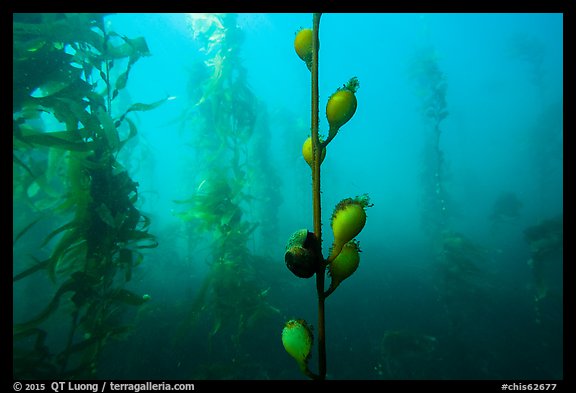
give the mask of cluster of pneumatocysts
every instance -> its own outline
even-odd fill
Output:
[[[290,238],[286,247],[285,262],[291,272],[301,278],[310,278],[316,274],[325,274],[326,266],[331,280],[330,286],[324,294],[325,297],[331,294],[341,283],[355,272],[359,265],[359,243],[355,238],[362,230],[366,222],[366,208],[372,206],[367,194],[353,198],[346,198],[337,204],[331,217],[331,227],[335,238],[328,259],[323,258],[320,244],[314,233],[304,229],[297,230]],[[326,116],[329,125],[328,138],[319,137],[321,153],[318,157],[321,165],[325,158],[327,145],[336,135],[341,127],[351,119],[356,111],[357,105],[356,92],[359,86],[358,78],[354,77],[342,87],[337,89],[330,97],[326,106]],[[313,341],[312,328],[303,320],[294,319],[287,322],[282,332],[282,341],[286,350],[297,362],[302,371],[306,372]],[[310,71],[312,67],[312,49],[313,31],[309,29],[301,29],[296,35],[294,45],[296,53],[306,64]],[[304,142],[302,148],[302,156],[311,168],[314,164],[313,141],[310,135]]]

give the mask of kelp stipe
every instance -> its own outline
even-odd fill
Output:
[[[304,142],[302,149],[303,157],[312,169],[313,232],[303,229],[296,231],[289,240],[285,255],[285,262],[290,271],[300,278],[310,278],[315,275],[318,303],[318,374],[312,372],[308,366],[313,340],[312,328],[303,320],[290,320],[286,323],[282,332],[282,341],[286,350],[296,361],[301,371],[311,379],[324,380],[326,376],[325,300],[338,286],[344,280],[352,275],[359,265],[358,243],[354,239],[364,227],[366,220],[365,208],[371,206],[368,195],[345,199],[338,203],[332,215],[331,224],[335,240],[328,258],[324,259],[322,252],[320,183],[320,167],[327,153],[327,146],[337,134],[341,127],[353,117],[357,107],[356,91],[360,85],[355,77],[329,97],[326,109],[326,114],[329,125],[328,137],[323,141],[319,134],[319,100],[318,77],[319,27],[321,14],[316,12],[313,16],[313,29],[300,29],[296,35],[294,46],[297,54],[311,72],[312,98],[311,136]],[[325,290],[325,275],[328,267],[332,281],[329,290]]]

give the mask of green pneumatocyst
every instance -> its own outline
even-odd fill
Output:
[[[296,360],[300,367],[304,369],[310,355],[313,342],[313,337],[312,330],[304,320],[289,320],[285,325],[282,331],[282,342],[287,352]]]

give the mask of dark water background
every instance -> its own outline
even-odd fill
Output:
[[[562,14],[323,14],[320,31],[320,130],[328,129],[323,109],[330,94],[354,75],[360,80],[357,112],[330,145],[322,169],[322,206],[325,254],[332,241],[329,221],[333,206],[342,199],[368,193],[374,206],[367,210],[368,222],[358,238],[362,248],[360,268],[326,300],[328,379],[561,379],[563,371],[561,256],[542,275],[549,294],[538,305],[535,273],[528,262],[533,256],[523,231],[562,214],[563,190],[562,174],[563,24]],[[195,247],[189,249],[174,200],[185,199],[189,190],[197,189],[208,166],[197,162],[198,172],[186,162],[197,153],[184,139],[178,118],[190,105],[190,84],[194,84],[194,63],[205,61],[189,14],[122,14],[105,17],[111,29],[129,37],[145,36],[151,55],[136,62],[121,98],[129,102],[152,102],[167,96],[176,97],[154,110],[133,115],[140,132],[129,154],[119,156],[139,186],[138,208],[151,219],[150,232],[157,236],[159,247],[145,251],[142,263],[134,270],[130,289],[151,295],[151,301],[125,315],[136,325],[126,338],[108,341],[98,363],[98,379],[304,379],[281,345],[280,332],[286,320],[301,317],[316,325],[316,298],[313,280],[297,279],[283,266],[284,243],[295,229],[312,227],[310,170],[301,157],[301,144],[309,132],[310,74],[293,50],[294,32],[311,24],[310,14],[239,14],[236,21],[244,39],[237,45],[249,87],[259,101],[269,129],[264,148],[276,176],[276,232],[263,234],[258,228],[248,243],[250,251],[266,261],[257,280],[267,301],[278,312],[270,312],[233,342],[234,326],[225,324],[209,339],[216,323],[209,311],[215,306],[208,298],[197,325],[181,328],[209,270],[211,233],[197,234]],[[431,54],[445,78],[448,116],[443,122],[440,146],[446,163],[445,185],[450,201],[450,229],[475,245],[474,272],[452,279],[449,266],[441,265],[422,222],[427,186],[422,177],[428,164],[423,155],[430,126],[422,112],[422,95],[412,66],[419,53]],[[47,278],[36,277],[14,284],[14,321],[22,322],[46,306],[55,289]],[[36,250],[48,228],[29,232],[14,249],[14,273],[22,270],[20,258]],[[63,340],[70,304],[62,304],[63,310],[44,323],[53,347]],[[498,197],[509,193],[521,203],[516,215],[493,217]],[[249,221],[259,220],[248,203],[243,216]],[[27,224],[16,220],[19,206],[15,200],[14,233]],[[258,187],[246,184],[246,193],[258,194]],[[316,370],[315,347],[310,364]],[[232,299],[242,294],[225,293]]]

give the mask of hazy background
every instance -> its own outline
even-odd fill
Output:
[[[328,96],[355,75],[360,81],[357,112],[330,145],[322,169],[322,203],[325,254],[332,241],[329,221],[334,205],[344,198],[368,193],[374,206],[367,211],[368,222],[358,238],[362,247],[360,269],[327,300],[328,377],[336,379],[379,379],[385,374],[380,344],[385,331],[401,331],[434,338],[442,353],[432,362],[414,362],[414,378],[462,379],[562,378],[562,340],[535,323],[529,249],[522,230],[562,212],[562,150],[563,22],[561,14],[413,14],[322,14],[320,29],[320,128],[325,134],[328,127],[324,112]],[[133,279],[140,290],[151,295],[154,302],[140,315],[139,325],[128,339],[109,347],[99,374],[110,378],[193,379],[200,365],[231,353],[224,345],[208,353],[203,332],[192,332],[175,346],[171,340],[175,328],[196,293],[207,269],[201,249],[194,257],[171,234],[180,221],[173,214],[175,200],[185,198],[192,184],[182,166],[193,150],[183,145],[177,120],[189,103],[186,89],[193,63],[199,56],[188,14],[120,14],[107,17],[112,29],[129,37],[144,36],[152,53],[133,66],[124,96],[134,102],[152,102],[168,96],[176,97],[155,110],[134,115],[139,129],[138,142],[149,151],[139,160],[132,157],[131,177],[139,183],[140,209],[152,218],[151,232],[158,236],[159,248],[150,251]],[[267,109],[270,133],[269,149],[280,179],[282,200],[278,202],[278,233],[269,234],[269,247],[276,250],[269,263],[282,265],[288,288],[269,287],[270,300],[282,313],[245,336],[251,350],[247,356],[254,364],[241,374],[223,371],[220,375],[253,379],[304,378],[282,347],[279,334],[287,318],[304,318],[316,325],[316,300],[313,280],[299,280],[283,267],[284,244],[292,232],[300,228],[312,228],[310,169],[301,157],[301,145],[310,128],[310,73],[294,52],[293,39],[299,27],[311,27],[311,14],[240,14],[237,19],[245,36],[241,49],[251,89]],[[424,138],[430,127],[424,120],[416,84],[409,72],[416,51],[426,45],[434,49],[439,67],[446,77],[448,118],[442,123],[441,147],[447,163],[446,187],[451,199],[452,227],[478,244],[487,256],[480,283],[483,296],[462,299],[457,309],[445,309],[433,257],[421,225],[422,170]],[[496,198],[504,192],[514,192],[523,203],[520,216],[494,230],[489,219]],[[518,56],[513,48],[520,36],[544,48],[539,85],[530,62]],[[536,175],[541,164],[554,168],[544,187]],[[450,315],[460,321],[457,335],[447,333]],[[259,254],[260,241],[253,240],[253,253]],[[316,370],[315,354],[309,364]]]

